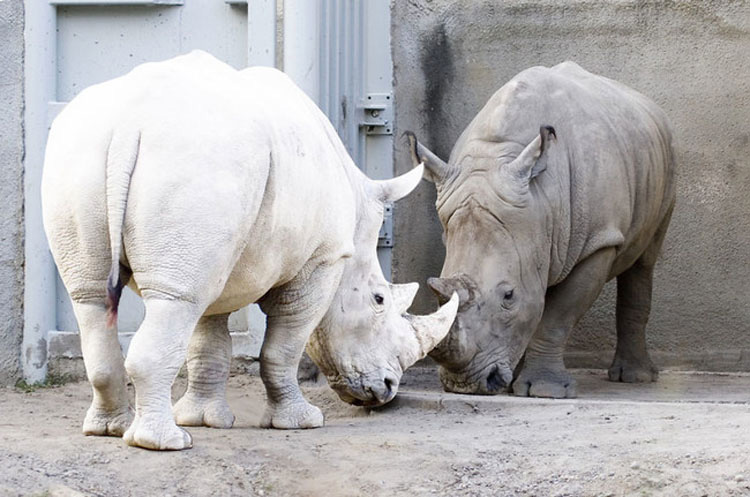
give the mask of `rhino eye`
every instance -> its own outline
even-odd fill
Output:
[[[381,305],[384,303],[384,299],[383,295],[379,294],[375,293],[377,294],[374,294],[374,298],[375,302],[379,305]]]
[[[513,290],[507,290],[504,295],[504,299],[507,301],[512,299],[514,294]]]

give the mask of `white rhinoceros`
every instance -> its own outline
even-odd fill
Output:
[[[675,199],[674,158],[670,123],[653,101],[617,82],[588,72],[568,61],[552,68],[535,67],[522,72],[496,92],[459,138],[446,165],[411,136],[413,159],[425,160],[426,174],[437,186],[437,210],[445,232],[446,256],[440,279],[429,279],[429,284],[443,301],[456,290],[462,302],[450,335],[429,354],[441,365],[441,380],[448,391],[493,394],[509,386],[521,357],[526,356],[511,389],[519,396],[574,397],[576,385],[563,364],[563,350],[570,331],[595,300],[607,280],[617,277],[617,348],[609,374],[610,380],[629,382],[653,381],[658,373],[646,350],[645,329],[651,303],[652,271],[670,220]]]
[[[425,355],[450,330],[459,297],[431,316],[416,317],[405,314],[419,285],[390,285],[384,278],[376,256],[376,245],[385,203],[399,199],[415,188],[422,176],[422,167],[393,180],[371,181],[356,168],[327,118],[286,75],[272,68],[254,68],[238,71],[200,51],[163,62],[143,64],[124,76],[83,90],[56,118],[49,135],[42,188],[44,222],[52,253],[71,298],[79,326],[87,375],[93,387],[93,401],[82,427],[85,434],[123,435],[128,444],[155,449],[182,449],[192,446],[190,435],[174,423],[228,427],[234,422],[225,399],[231,344],[227,326],[228,313],[257,301],[267,315],[267,331],[261,354],[261,374],[269,398],[262,425],[277,428],[309,428],[323,425],[322,412],[304,399],[296,381],[297,365],[309,336],[308,351],[341,397],[356,404],[377,405],[393,399],[403,370]],[[115,328],[118,296],[126,283],[143,297],[146,317],[131,342],[127,359],[123,361]],[[187,354],[189,385],[186,395],[171,410],[170,387]],[[136,410],[132,425],[126,392],[126,371],[136,386]]]

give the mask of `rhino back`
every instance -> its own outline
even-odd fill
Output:
[[[568,62],[550,68],[534,67],[522,72],[496,92],[460,137],[449,162],[461,163],[461,156],[477,147],[476,143],[490,143],[495,150],[508,149],[516,155],[535,138],[541,125],[552,125],[556,130],[557,140],[540,160],[547,160],[547,169],[532,182],[531,191],[534,201],[530,207],[553,213],[551,222],[546,228],[551,231],[552,246],[549,285],[562,281],[576,264],[603,247],[615,245],[618,254],[610,278],[629,267],[645,249],[674,202],[675,189],[671,126],[666,116],[653,101],[618,82],[589,73],[574,63]]]
[[[123,234],[126,257],[140,292],[158,292],[192,299],[205,292],[218,296],[212,308],[222,313],[255,301],[269,289],[292,278],[311,258],[342,257],[350,248],[355,215],[354,194],[347,179],[346,168],[320,126],[319,116],[310,111],[306,96],[281,73],[271,69],[255,71],[251,78],[206,54],[197,52],[161,63],[145,64],[123,77],[103,84],[72,103],[65,120],[81,121],[101,102],[117,100],[123,103],[107,117],[109,135],[134,128],[140,132],[140,146],[130,185]],[[59,137],[81,140],[81,130]],[[106,245],[106,231],[99,233],[101,245]],[[92,167],[105,168],[101,161]],[[71,162],[71,156],[57,162]]]

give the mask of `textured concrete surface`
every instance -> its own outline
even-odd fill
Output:
[[[23,58],[24,54],[23,23],[23,1],[0,1],[0,286],[0,385],[13,383],[21,374],[20,352],[23,326],[23,129],[22,123],[23,101]]]
[[[435,152],[446,160],[461,131],[497,89],[524,68],[573,60],[589,70],[620,81],[653,98],[673,121],[678,149],[678,203],[655,276],[653,309],[649,326],[649,342],[658,366],[730,370],[750,370],[750,114],[750,2],[671,1],[667,2],[568,0],[510,0],[506,2],[429,0],[392,3],[392,27],[397,133],[412,129]],[[396,207],[393,273],[395,282],[418,281],[423,285],[415,307],[423,312],[435,305],[424,284],[427,277],[439,274],[444,253],[432,185],[425,184]],[[614,311],[615,284],[611,282],[590,312],[579,325],[569,344],[571,365],[605,367],[611,359],[615,344]],[[395,151],[397,173],[411,168],[406,147],[402,140]]]

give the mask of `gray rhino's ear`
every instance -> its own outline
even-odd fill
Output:
[[[443,181],[450,175],[451,169],[447,164],[428,149],[419,143],[414,133],[410,131],[406,131],[403,135],[407,139],[412,160],[414,165],[420,164],[424,164],[424,179],[434,183],[439,183]]]
[[[510,173],[527,186],[530,181],[546,169],[547,162],[538,160],[548,148],[550,142],[556,140],[556,134],[555,129],[551,126],[542,126],[539,131],[539,135],[529,144],[513,162],[506,167],[509,173]]]

